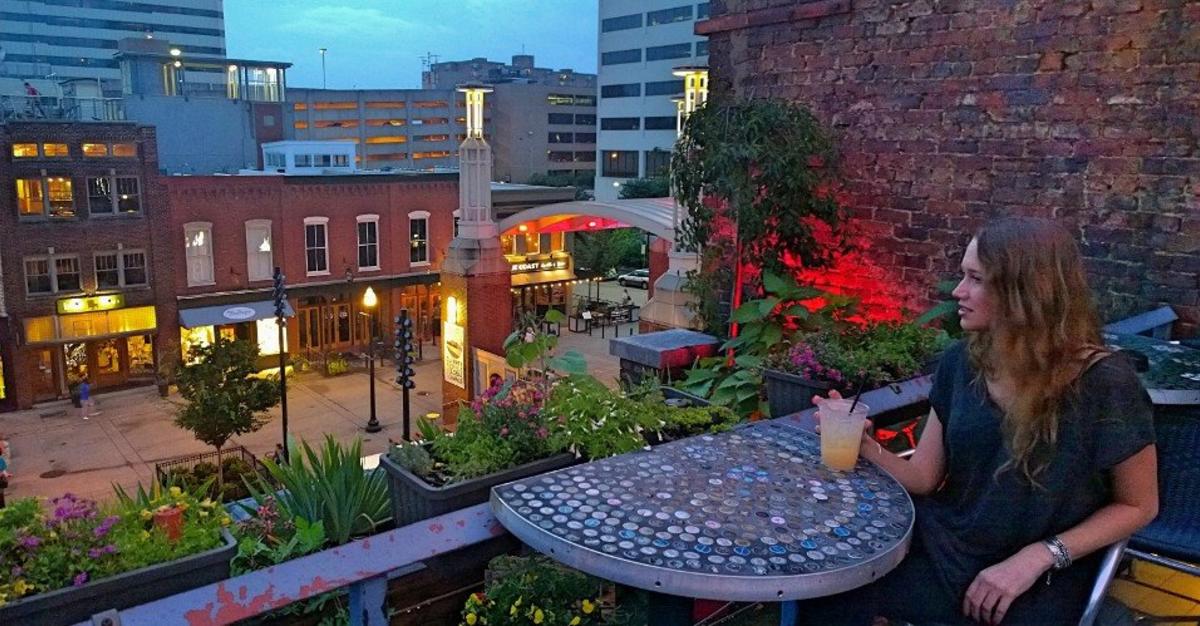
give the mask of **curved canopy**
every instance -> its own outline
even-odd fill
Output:
[[[499,223],[500,233],[506,234],[524,223],[536,222],[538,232],[587,230],[599,228],[636,227],[668,241],[674,241],[673,221],[674,203],[672,198],[655,198],[626,199],[607,201],[571,201],[537,206],[511,215]]]

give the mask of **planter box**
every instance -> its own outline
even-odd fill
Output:
[[[778,370],[764,369],[763,378],[766,389],[768,403],[771,417],[780,417],[808,409],[814,407],[810,399],[815,395],[825,395],[833,388],[832,384],[811,380],[792,374]]]
[[[227,530],[221,530],[223,544],[210,550],[172,561],[149,566],[102,579],[77,587],[68,587],[20,599],[0,607],[0,624],[20,624],[28,626],[48,626],[72,624],[90,620],[92,615],[111,609],[125,609],[223,580],[230,577],[230,563],[237,550],[237,542]]]
[[[456,510],[487,502],[490,497],[490,490],[493,486],[564,468],[576,463],[577,459],[572,454],[564,453],[492,474],[438,487],[431,485],[394,462],[386,454],[380,455],[380,466],[387,472],[393,519],[396,527],[400,527]]]
[[[711,404],[707,399],[681,390],[673,387],[665,386],[661,386],[660,389],[665,399],[669,401],[686,401],[685,406],[705,407]]]

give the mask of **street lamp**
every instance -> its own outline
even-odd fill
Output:
[[[369,312],[364,314],[368,316],[369,337],[368,342],[370,410],[370,417],[365,429],[367,433],[376,433],[382,429],[376,415],[375,382],[374,338],[375,334],[373,312],[378,303],[376,295],[372,288],[368,285],[362,300],[362,305]]]
[[[274,310],[277,326],[279,350],[279,389],[281,402],[282,442],[280,449],[282,459],[285,463],[289,462],[287,389],[286,382],[286,356],[284,348],[286,341],[285,332],[287,309],[287,300],[285,276],[277,265],[273,273],[273,296]]]
[[[322,47],[318,49],[321,58],[322,78],[322,89],[326,89],[326,70],[325,59],[328,48]]]

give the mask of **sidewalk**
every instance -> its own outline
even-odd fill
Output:
[[[177,456],[214,450],[173,424],[175,405],[183,400],[175,393],[163,400],[154,387],[95,395],[98,414],[85,421],[68,401],[48,403],[29,410],[0,415],[0,434],[10,442],[12,479],[5,496],[10,500],[27,496],[55,497],[68,492],[100,500],[111,499],[113,482],[128,488],[152,482],[155,462]],[[289,434],[292,440],[319,443],[327,432],[345,444],[362,436],[364,456],[385,451],[390,439],[401,439],[402,400],[399,388],[392,382],[396,372],[388,365],[376,368],[376,408],[383,431],[370,435],[363,430],[369,418],[368,376],[363,369],[332,379],[311,372],[288,378]],[[441,363],[435,350],[425,352],[426,359],[414,365],[416,388],[409,394],[412,418],[441,409]],[[272,420],[257,432],[233,439],[229,445],[242,445],[260,457],[274,450],[281,437],[280,409],[271,410]]]

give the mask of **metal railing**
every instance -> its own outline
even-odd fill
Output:
[[[81,622],[76,626],[187,626],[198,623],[221,625],[255,617],[344,587],[348,591],[350,623],[355,626],[380,626],[388,624],[386,603],[387,583],[392,574],[405,575],[418,569],[421,561],[498,537],[506,532],[492,514],[490,504],[483,503],[282,563],[185,592],[122,610],[97,612],[90,621]]]
[[[125,120],[125,113],[122,98],[91,98],[44,96],[0,96],[0,122],[53,120],[64,121],[97,121],[108,122]]]

